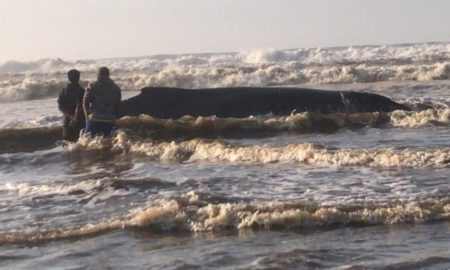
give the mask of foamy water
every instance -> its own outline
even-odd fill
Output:
[[[309,84],[350,83],[361,83],[391,81],[417,81],[448,80],[450,76],[450,45],[446,43],[435,43],[431,44],[421,44],[326,48],[319,48],[288,50],[259,50],[236,53],[186,55],[172,56],[152,56],[148,57],[95,60],[65,61],[61,59],[44,59],[28,62],[11,61],[0,64],[0,102],[37,99],[45,97],[55,97],[66,81],[66,71],[72,68],[78,68],[82,73],[83,83],[94,78],[96,70],[99,66],[106,65],[112,69],[116,81],[125,91],[135,91],[148,86],[166,86],[192,88],[242,86],[290,85]]]
[[[25,63],[9,62],[0,66],[0,138],[0,145],[0,269],[82,269],[86,268],[149,269],[449,269],[450,176],[450,83],[448,76],[449,44],[415,44],[408,45],[278,51],[256,51],[232,54],[166,56],[123,59],[69,61],[50,59]],[[65,69],[76,67],[83,71],[84,80],[92,79],[99,64],[111,66],[123,90],[135,90],[148,85],[185,86],[210,86],[288,84],[334,90],[349,90],[373,92],[388,96],[415,109],[388,113],[334,114],[293,113],[287,116],[266,115],[243,118],[191,117],[165,120],[146,115],[122,118],[117,122],[118,130],[111,139],[85,138],[74,144],[55,142],[39,144],[43,136],[58,136],[61,116],[57,109],[55,95],[65,83]],[[125,97],[134,96],[138,91],[125,92]]]

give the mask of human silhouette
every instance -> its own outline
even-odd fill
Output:
[[[110,77],[110,70],[106,67],[101,67],[98,71],[97,80],[89,85],[84,96],[84,112],[87,120],[86,127],[86,133],[94,136],[99,134],[105,137],[110,136],[112,130],[119,112],[119,108],[121,100],[121,90]]]
[[[74,142],[78,140],[80,132],[85,126],[85,118],[83,110],[83,97],[86,91],[79,85],[80,73],[78,70],[72,69],[67,73],[69,82],[65,88],[60,92],[58,99],[58,106],[60,111],[64,114],[63,121],[63,139],[65,140]]]

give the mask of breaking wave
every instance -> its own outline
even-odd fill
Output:
[[[281,133],[296,133],[300,134],[311,133],[332,133],[344,128],[355,129],[371,127],[376,128],[418,128],[428,126],[450,126],[450,109],[429,109],[417,112],[397,111],[390,113],[368,113],[346,114],[340,113],[327,115],[312,113],[298,113],[287,116],[272,116],[268,115],[259,117],[237,118],[199,117],[186,116],[175,120],[160,119],[145,115],[137,117],[124,117],[117,121],[117,127],[126,133],[120,133],[114,141],[119,141],[124,145],[131,138],[138,140],[149,138],[156,140],[164,140],[198,138],[237,138],[275,136]],[[54,127],[20,128],[8,128],[0,129],[0,153],[5,152],[30,151],[56,145],[55,142],[61,138],[62,129],[59,125]],[[108,140],[97,141],[84,139],[79,144],[86,145],[92,144],[94,148],[104,144],[104,147],[114,148]]]
[[[149,86],[159,86],[189,88],[225,87],[240,86],[255,86],[344,83],[361,83],[398,80],[402,81],[409,80],[425,81],[434,80],[448,80],[450,76],[450,43],[432,43],[430,44],[421,44],[320,48],[289,50],[259,50],[237,53],[182,55],[96,60],[65,61],[60,59],[44,59],[32,62],[23,62],[11,61],[0,65],[0,102],[33,99],[56,95],[54,87],[63,85],[66,81],[65,72],[73,67],[82,70],[82,80],[91,80],[95,78],[95,70],[102,65],[109,66],[114,72],[116,82],[125,90],[137,90]]]
[[[389,115],[385,113],[369,113],[347,114],[340,113],[327,115],[314,113],[304,112],[306,113],[297,113],[287,116],[269,116],[271,115],[242,118],[218,118],[214,116],[208,117],[199,117],[185,116],[179,119],[172,120],[160,119],[145,115],[141,115],[137,117],[124,117],[117,122],[118,127],[124,129],[131,130],[136,134],[140,134],[159,139],[183,137],[200,137],[205,138],[228,137],[239,137],[252,136],[259,137],[272,135],[283,132],[307,133],[318,132],[334,132],[341,128],[347,127],[352,128],[371,126],[380,126],[389,122]]]
[[[6,232],[0,233],[0,244],[24,243],[48,241],[93,236],[121,229],[150,229],[158,231],[169,231],[180,230],[196,232],[209,231],[217,231],[233,229],[290,229],[317,228],[341,226],[368,226],[382,224],[415,223],[444,220],[450,220],[450,198],[433,199],[404,203],[393,203],[389,205],[353,206],[344,206],[326,207],[310,202],[300,202],[296,201],[252,203],[237,202],[213,203],[202,197],[202,193],[189,192],[183,196],[156,200],[146,207],[132,209],[126,216],[78,226],[49,229],[37,229],[20,232]]]
[[[57,79],[53,78],[48,79],[46,78],[38,78],[24,77],[23,79],[11,81],[0,81],[0,102],[16,101],[23,100],[30,100],[41,99],[51,97],[56,97],[61,89],[66,85],[66,80]]]
[[[258,136],[273,135],[282,132],[311,133],[318,132],[334,132],[342,128],[383,127],[395,127],[414,128],[426,126],[448,126],[450,123],[450,109],[429,109],[417,112],[411,111],[395,111],[391,113],[380,113],[382,112],[346,114],[342,113],[330,114],[320,114],[307,112],[301,113],[295,113],[288,116],[268,116],[241,118],[198,117],[186,116],[179,119],[171,120],[160,119],[145,115],[141,115],[138,117],[124,117],[117,122],[118,128],[128,129],[138,134],[158,139],[182,137],[199,137],[206,138],[226,136],[231,137]]]
[[[60,183],[44,184],[36,184],[9,182],[0,185],[0,191],[16,191],[18,196],[33,197],[37,196],[62,195],[68,195],[73,194],[77,195],[82,194],[88,194],[108,189],[120,189],[124,190],[135,189],[155,189],[175,186],[175,184],[170,182],[165,181],[158,178],[147,177],[145,178],[130,179],[116,178],[106,178],[98,180],[85,180],[72,182],[68,183],[64,182]]]
[[[429,109],[418,112],[395,111],[390,114],[390,120],[393,126],[400,127],[418,127],[430,125],[433,126],[448,126],[450,123],[450,109],[440,109],[436,110],[434,109]]]
[[[71,151],[87,151],[106,150],[120,153],[125,152],[146,157],[152,160],[161,161],[186,162],[226,162],[249,163],[266,163],[291,162],[314,166],[364,166],[387,167],[425,167],[444,166],[450,163],[450,148],[420,150],[414,149],[407,149],[399,150],[390,148],[384,149],[343,149],[327,148],[323,146],[309,143],[291,144],[276,146],[259,145],[253,146],[243,146],[216,140],[195,139],[179,142],[130,141],[125,133],[119,133],[114,139],[90,138],[83,137],[75,144],[68,145]]]

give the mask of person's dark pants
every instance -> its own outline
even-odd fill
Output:
[[[80,133],[81,130],[85,128],[85,122],[84,117],[80,118],[77,122],[77,124],[73,126],[69,124],[71,120],[72,119],[65,117],[63,123],[63,140],[74,142],[78,140]]]
[[[78,140],[80,132],[82,128],[76,127],[67,126],[63,126],[63,140],[74,142],[75,142]]]
[[[109,137],[112,131],[114,126],[114,122],[109,122],[97,121],[90,119],[86,122],[86,126],[85,133],[92,135],[90,136],[102,135],[104,138]]]

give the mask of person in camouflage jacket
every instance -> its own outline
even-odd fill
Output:
[[[83,98],[84,110],[85,116],[87,120],[86,127],[86,133],[87,133],[93,136],[100,134],[104,137],[108,137],[113,129],[116,117],[118,117],[121,100],[121,90],[110,77],[109,69],[105,67],[101,67],[98,72],[97,80],[89,85]]]

